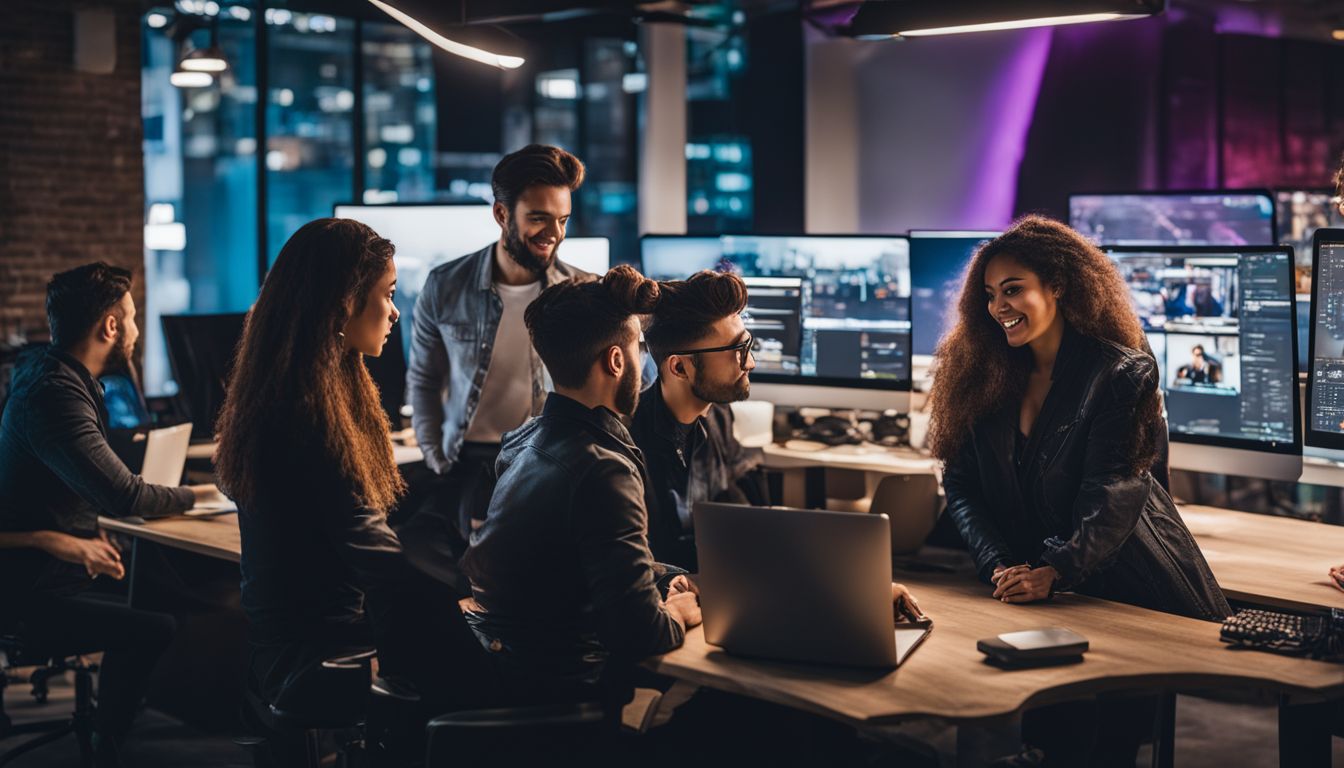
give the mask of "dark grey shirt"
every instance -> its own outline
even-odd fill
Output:
[[[54,530],[89,539],[97,533],[97,515],[151,517],[177,513],[193,507],[194,495],[188,488],[155,486],[132,473],[112,450],[107,441],[108,425],[101,386],[78,360],[58,350],[49,348],[24,352],[15,368],[10,394],[0,418],[0,532]],[[0,550],[0,579],[12,587],[69,587],[71,582],[88,581],[81,566],[61,563],[36,550]]]

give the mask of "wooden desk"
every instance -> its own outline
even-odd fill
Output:
[[[645,663],[654,671],[689,682],[800,709],[856,725],[880,725],[923,716],[962,722],[1008,715],[1026,708],[1109,691],[1199,689],[1234,687],[1333,699],[1344,697],[1344,666],[1262,653],[1231,650],[1218,641],[1219,625],[1076,595],[1060,595],[1050,602],[1024,606],[1003,604],[989,597],[985,586],[959,577],[922,575],[906,579],[936,623],[932,633],[898,670],[888,672],[781,663],[735,657],[705,643],[700,627],[688,633],[684,647]],[[975,641],[1007,631],[1060,625],[1084,634],[1091,643],[1083,664],[1006,672],[984,662]]]
[[[398,466],[423,461],[423,454],[417,445],[394,442],[393,446],[394,460]],[[203,443],[188,446],[187,459],[213,459],[214,454],[217,447],[217,443]]]
[[[232,513],[211,517],[176,517],[148,521],[142,525],[132,524],[114,518],[100,517],[99,524],[106,530],[215,558],[237,562],[241,560],[241,539],[237,513]]]
[[[895,474],[939,474],[938,462],[911,449],[893,449],[870,444],[828,447],[814,450],[800,450],[777,444],[771,444],[762,448],[762,466],[767,469],[783,471],[783,505],[800,508],[825,506],[825,469],[839,469],[884,475]]]
[[[1280,517],[1240,512],[1207,506],[1182,505],[1179,512],[1199,544],[1220,584],[1230,599],[1295,611],[1318,611],[1329,608],[1344,608],[1344,592],[1331,585],[1328,568],[1344,563],[1344,527]]]

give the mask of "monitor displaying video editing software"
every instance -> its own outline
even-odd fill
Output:
[[[1291,249],[1283,246],[1235,247],[1107,248],[1129,287],[1131,299],[1158,361],[1171,440],[1274,454],[1292,455],[1300,472],[1294,302]],[[1283,472],[1269,476],[1293,474],[1287,467]],[[1265,476],[1259,471],[1249,471],[1251,476]]]
[[[1270,193],[1258,190],[1218,191],[1196,192],[1149,192],[1102,194],[1074,194],[1069,196],[1070,226],[1100,245],[1265,245],[1275,244],[1275,208]]]
[[[1344,229],[1318,229],[1314,236],[1315,263],[1312,284],[1312,321],[1310,333],[1311,357],[1307,396],[1307,445],[1314,447],[1344,451]]]
[[[759,343],[753,381],[888,390],[910,387],[910,271],[908,242],[905,237],[727,235],[715,237],[649,235],[641,239],[641,264],[644,275],[661,280],[683,279],[700,270],[732,271],[742,276],[750,296],[744,321]]]
[[[974,254],[981,245],[1002,233],[986,231],[949,231],[915,230],[910,232],[910,258],[912,278],[912,351],[914,355],[933,355],[938,342],[954,321],[961,292],[964,273]]]

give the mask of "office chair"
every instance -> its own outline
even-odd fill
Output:
[[[0,766],[6,765],[25,754],[73,733],[79,744],[82,768],[91,768],[93,764],[92,736],[94,731],[93,676],[98,667],[87,663],[77,656],[66,658],[54,657],[26,643],[21,625],[0,629],[0,740],[29,734],[36,737],[0,754]],[[71,717],[15,725],[3,708],[3,692],[10,682],[11,670],[31,666],[38,668],[29,676],[33,697],[41,704],[47,700],[49,678],[73,671],[75,679],[75,707]]]
[[[939,494],[937,477],[932,474],[903,474],[882,476],[874,492],[868,512],[875,514],[886,513],[890,520],[893,555],[911,555],[918,551],[933,530],[941,510],[942,500]]]
[[[340,767],[365,765],[369,761],[368,724],[371,701],[414,702],[419,697],[406,687],[380,677],[371,681],[371,661],[376,652],[370,649],[333,655],[294,673],[272,701],[267,701],[249,684],[244,687],[243,720],[246,733],[234,738],[234,742],[249,749],[258,768],[302,766],[317,768],[322,764],[320,738],[323,731],[336,732],[339,746],[336,765]]]
[[[426,768],[444,768],[455,765],[521,765],[566,764],[577,761],[582,755],[586,764],[601,764],[591,759],[615,748],[619,732],[599,702],[584,702],[549,705],[454,712],[431,720],[427,726]]]

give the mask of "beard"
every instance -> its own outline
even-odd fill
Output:
[[[691,390],[694,396],[705,402],[717,404],[725,404],[745,400],[749,397],[750,385],[749,378],[744,375],[727,384],[716,383],[712,384],[705,380],[705,368],[697,365],[691,384]]]
[[[558,254],[559,243],[552,249],[548,257],[542,258],[535,255],[521,235],[517,227],[516,218],[511,216],[504,233],[504,248],[506,252],[516,263],[534,274],[540,276],[551,266]]]
[[[132,348],[124,343],[124,332],[119,330],[117,336],[104,364],[104,372],[111,374],[133,374],[131,363]]]
[[[637,408],[640,394],[640,371],[638,367],[630,365],[625,370],[620,379],[615,397],[615,404],[619,414],[628,417],[633,416]]]

